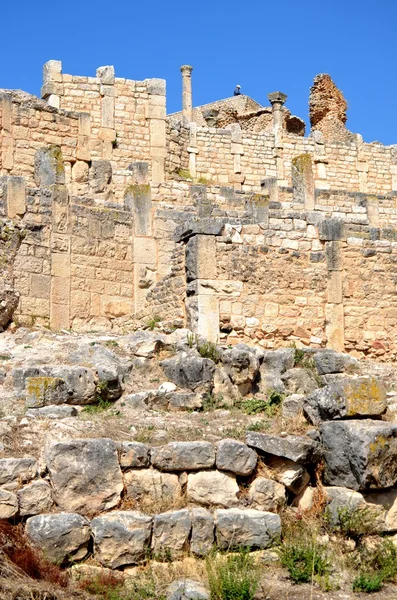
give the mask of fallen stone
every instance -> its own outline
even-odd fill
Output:
[[[191,529],[191,520],[189,511],[186,509],[175,511],[170,511],[156,515],[154,519],[152,541],[152,548],[157,557],[161,559],[164,553],[170,552],[172,556],[178,556],[187,550],[189,537]]]
[[[166,393],[165,397],[170,407],[177,409],[197,409],[202,407],[203,401],[201,395],[193,392],[181,391],[174,392]]]
[[[292,394],[283,399],[282,406],[281,410],[283,418],[289,419],[293,419],[297,417],[303,413],[303,401],[305,397],[303,394]]]
[[[215,505],[227,507],[235,505],[238,501],[237,496],[239,489],[235,476],[230,474],[222,473],[218,471],[203,471],[196,473],[191,473],[188,475],[187,488],[187,497],[188,501],[208,506]]]
[[[271,468],[272,474],[275,480],[282,484],[286,489],[296,495],[301,493],[303,489],[307,486],[310,480],[310,477],[304,466],[287,459],[278,457],[271,457],[266,459],[266,464]]]
[[[346,510],[351,511],[365,507],[365,501],[362,494],[354,490],[339,486],[324,486],[323,489],[327,502],[326,510],[329,520],[332,525],[336,525],[340,523],[340,518],[344,515]]]
[[[123,469],[132,468],[144,468],[150,466],[150,447],[145,444],[137,442],[122,442],[119,452],[119,459],[120,465]]]
[[[347,378],[341,379],[323,388],[318,389],[312,394],[306,397],[303,404],[304,415],[314,424],[318,425],[323,421],[328,421],[334,419],[338,419],[356,417],[368,417],[382,415],[387,410],[386,395],[386,391],[382,385],[374,378],[370,378],[361,377],[355,379]]]
[[[127,496],[139,501],[146,498],[151,500],[154,504],[172,500],[178,501],[182,495],[182,489],[177,475],[168,473],[163,473],[153,469],[141,469],[128,471],[124,474],[124,480],[127,492]]]
[[[144,410],[148,408],[148,401],[151,391],[143,391],[123,396],[123,401],[131,407],[131,408]]]
[[[226,439],[219,442],[217,447],[216,462],[217,469],[234,473],[237,475],[246,476],[251,474],[256,467],[257,459],[257,454],[246,445],[244,443],[231,439]]]
[[[168,587],[166,596],[167,600],[210,600],[210,597],[205,587],[201,582],[195,581],[188,579],[180,580],[174,582]]]
[[[53,506],[52,493],[50,485],[45,480],[37,480],[21,488],[17,493],[20,516],[29,516],[49,512]]]
[[[310,510],[313,507],[315,498],[315,492],[316,488],[308,486],[301,491],[293,500],[292,505],[299,508],[300,511],[302,512]]]
[[[54,377],[39,376],[37,377],[30,377],[26,378],[26,406],[29,408],[33,408],[44,407],[48,405],[53,405],[62,404],[66,402],[68,398],[68,392],[66,383],[62,378]]]
[[[33,408],[26,411],[26,416],[30,418],[51,419],[60,419],[72,417],[76,416],[78,413],[77,409],[73,406],[63,405],[50,405],[38,408]]]
[[[342,373],[349,369],[354,370],[358,364],[358,360],[347,354],[337,352],[331,349],[326,349],[324,350],[320,350],[313,355],[315,366],[319,375],[324,375],[338,373]]]
[[[18,511],[18,501],[17,496],[13,493],[4,489],[0,489],[0,519],[8,519],[16,515]]]
[[[251,391],[253,383],[258,377],[260,362],[256,350],[244,344],[238,344],[232,348],[222,352],[222,356],[223,368],[233,384],[237,386],[240,394],[244,396]]]
[[[312,374],[306,368],[294,368],[285,372],[281,377],[283,383],[288,394],[309,394],[318,388],[318,384]]]
[[[395,486],[397,481],[397,424],[366,419],[366,420],[332,421],[324,422],[320,429],[323,445],[325,449],[324,455],[325,463],[324,480],[326,484],[333,486],[341,486],[356,490],[389,488]]]
[[[285,489],[284,485],[273,480],[262,477],[257,477],[250,486],[248,496],[253,508],[266,511],[276,512],[285,504],[286,500]]]
[[[245,547],[253,549],[257,549],[268,548],[278,541],[281,535],[281,521],[279,515],[267,512],[251,509],[244,509],[232,508],[227,510],[221,509],[215,510],[216,539],[218,547],[222,549],[241,548]]]
[[[159,470],[168,471],[183,471],[204,469],[213,467],[215,463],[215,448],[212,443],[199,441],[197,442],[173,442],[163,446],[152,448],[151,455],[151,461],[153,466]]]
[[[54,378],[61,379],[65,382],[65,395],[63,399],[63,403],[83,405],[95,403],[97,401],[98,383],[98,379],[96,373],[91,369],[79,366],[61,365],[60,366],[44,367],[44,374]]]
[[[3,290],[0,294],[0,331],[3,331],[10,322],[17,307],[19,302],[19,295],[16,291],[12,290]]]
[[[55,502],[61,509],[85,513],[91,511],[104,511],[116,506],[119,501],[123,486],[122,474],[119,466],[116,445],[112,440],[104,438],[90,439],[73,440],[66,442],[59,442],[49,447],[45,453],[45,457],[53,489]]]
[[[90,526],[88,520],[77,514],[60,513],[32,516],[26,522],[25,533],[37,547],[41,549],[49,560],[58,564],[71,560],[81,560],[87,555],[90,536]]]
[[[190,551],[197,556],[205,556],[212,550],[214,543],[214,537],[215,527],[213,515],[206,508],[193,508],[191,511],[192,530],[190,544]]]
[[[306,464],[315,463],[321,459],[321,450],[320,445],[307,437],[292,435],[288,435],[284,437],[267,434],[248,431],[246,435],[246,441],[248,446],[256,449],[268,454],[281,457],[286,458],[295,462]]]
[[[32,457],[27,457],[23,458],[4,458],[0,459],[0,485],[8,489],[13,489],[21,482],[25,483],[35,478],[37,473],[37,469],[38,469],[36,460]]]
[[[286,371],[294,367],[295,352],[293,348],[282,348],[274,351],[270,350],[265,350],[263,353],[263,358],[261,368],[261,374],[265,372],[272,372],[276,373],[280,375]]]
[[[94,518],[91,523],[91,527],[94,540],[94,554],[96,559],[104,566],[114,569],[126,565],[134,564],[139,562],[145,558],[150,544],[152,524],[152,518],[139,512],[133,511],[115,511],[108,514]]]
[[[364,499],[368,506],[372,507],[380,512],[379,517],[383,512],[383,519],[378,519],[379,524],[379,528],[382,532],[391,533],[397,532],[397,488],[387,490],[378,492],[367,493],[363,493]]]
[[[166,376],[180,388],[186,388],[191,390],[195,390],[199,388],[204,390],[208,389],[213,379],[213,375],[215,370],[215,363],[210,359],[199,356],[195,351],[180,352],[172,357],[161,362],[160,364],[163,369]]]

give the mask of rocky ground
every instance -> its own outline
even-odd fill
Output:
[[[207,598],[212,546],[228,549],[251,547],[253,563],[246,570],[259,573],[255,599],[348,599],[362,596],[351,589],[357,573],[382,574],[382,581],[372,598],[394,598],[397,554],[391,549],[397,547],[397,370],[393,365],[358,361],[349,356],[327,350],[314,351],[289,348],[269,352],[242,345],[226,347],[212,345],[183,329],[166,334],[155,322],[153,328],[123,336],[64,333],[19,328],[0,333],[0,522],[12,528],[0,532],[0,597],[23,600],[30,598],[52,599],[97,597],[112,600]],[[294,553],[303,546],[324,553],[325,572],[312,570],[307,583],[294,584],[291,569],[287,549]],[[9,549],[18,545],[13,536],[17,530],[37,557],[44,550],[43,565],[29,573]],[[196,581],[189,593],[174,582],[186,579]],[[71,577],[66,590],[58,585],[67,571]],[[62,564],[55,576],[46,561]],[[212,600],[227,599],[211,590]]]

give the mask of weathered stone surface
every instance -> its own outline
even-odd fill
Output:
[[[285,372],[281,377],[281,379],[286,389],[288,394],[307,394],[312,392],[317,389],[318,385],[312,374],[307,370],[303,368],[295,368]]]
[[[29,408],[41,407],[47,404],[79,404],[83,405],[93,403],[97,401],[98,381],[97,375],[93,370],[84,367],[65,365],[50,366],[26,367],[15,369],[13,373],[15,385],[17,389],[25,388],[27,404]]]
[[[331,421],[323,423],[320,429],[323,445],[325,449],[324,455],[326,466],[324,474],[325,482],[330,485],[347,487],[354,490],[375,489],[393,487],[397,481],[397,424],[365,419],[366,420]]]
[[[136,563],[144,559],[150,544],[152,521],[152,517],[143,514],[135,511],[115,511],[108,514],[94,518],[91,523],[91,527],[94,540],[94,553],[97,560],[106,567],[117,568],[122,566]]]
[[[190,549],[192,553],[198,556],[204,556],[208,554],[213,547],[214,541],[214,533],[215,529],[214,518],[210,512],[204,508],[193,508],[191,511],[192,531],[190,543]]]
[[[48,512],[51,508],[53,504],[51,488],[47,482],[43,480],[39,480],[33,482],[30,484],[21,488],[17,493],[19,508],[19,512],[21,516],[28,516]]]
[[[194,409],[201,408],[203,404],[201,394],[187,391],[175,391],[173,392],[169,392],[165,394],[165,398],[171,408],[180,409]]]
[[[284,485],[273,480],[262,477],[257,477],[250,486],[248,496],[251,502],[253,508],[266,511],[275,512],[281,508],[284,504],[286,502],[285,489]]]
[[[237,386],[241,395],[245,395],[251,390],[253,382],[257,379],[260,363],[256,350],[244,344],[238,344],[232,348],[227,350],[222,353],[222,360],[225,370],[233,384]]]
[[[377,523],[379,523],[379,530],[390,533],[397,531],[397,488],[387,490],[378,492],[366,493],[363,494],[367,506],[372,507],[381,515],[383,511],[383,519],[377,519]]]
[[[361,377],[355,379],[347,378],[336,381],[328,386],[319,389],[305,398],[303,405],[303,409],[306,416],[312,423],[317,424],[328,420],[359,416],[377,416],[384,413],[387,409],[386,396],[386,390],[376,379]]]
[[[28,377],[26,380],[26,405],[28,408],[43,407],[54,404],[61,404],[67,401],[68,397],[68,392],[65,381],[61,378],[53,377],[40,376],[36,377]]]
[[[151,461],[153,466],[158,469],[165,471],[183,471],[196,470],[210,468],[215,465],[215,457],[216,453],[215,448],[212,443],[199,441],[197,442],[173,442],[163,446],[152,448],[151,455]]]
[[[207,388],[212,381],[215,368],[215,363],[211,360],[207,358],[203,358],[194,351],[180,352],[171,358],[165,360],[160,363],[167,377],[179,387],[194,390],[198,388]]]
[[[138,442],[122,442],[119,452],[119,459],[120,465],[123,469],[130,468],[144,468],[150,466],[150,448],[148,445]]]
[[[37,471],[37,461],[32,457],[27,457],[23,458],[4,458],[0,459],[0,485],[10,489],[15,486],[20,482],[27,482],[35,478]]]
[[[345,372],[349,368],[353,370],[358,364],[358,361],[353,357],[347,354],[337,352],[331,349],[327,349],[325,350],[320,350],[314,354],[314,363],[319,375],[324,375],[328,374],[341,373]]]
[[[188,548],[188,541],[191,529],[191,520],[189,511],[186,509],[175,511],[170,511],[156,515],[154,519],[152,541],[152,548],[155,553],[161,555],[164,550],[168,549],[172,555],[178,555]]]
[[[128,496],[136,500],[141,500],[145,498],[149,498],[155,503],[165,500],[173,499],[177,500],[181,497],[182,491],[179,481],[178,476],[174,474],[160,472],[154,469],[142,469],[138,470],[132,470],[125,473],[124,479]]]
[[[286,458],[295,462],[306,464],[317,462],[321,457],[321,450],[319,444],[308,438],[302,436],[288,435],[283,437],[249,431],[246,434],[247,445],[261,451],[272,455]]]
[[[88,545],[90,537],[90,526],[88,521],[83,517],[77,514],[71,513],[60,513],[56,514],[37,515],[29,518],[26,523],[25,532],[35,545],[41,549],[49,560],[57,563],[61,563],[68,559],[81,560],[88,554]]]
[[[45,452],[45,456],[54,492],[54,499],[57,505],[64,510],[81,511],[83,514],[88,511],[100,511],[107,510],[117,505],[123,488],[122,476],[118,461],[116,445],[112,440],[105,438],[92,439],[72,440],[68,442],[59,442],[49,447]]]
[[[286,371],[293,368],[294,364],[294,360],[295,350],[292,348],[283,348],[276,350],[268,350],[264,351],[263,356],[263,361],[261,367],[261,371],[271,371],[280,374],[280,375]]]
[[[239,489],[235,476],[217,471],[205,471],[197,473],[188,474],[187,491],[187,497],[188,501],[204,505],[218,505],[226,507],[232,506],[237,503],[237,496]]]
[[[308,484],[310,480],[310,477],[304,466],[284,458],[273,457],[266,461],[272,471],[272,476],[287,489],[295,495],[299,494]]]
[[[232,439],[225,439],[218,443],[216,458],[216,465],[217,469],[234,473],[237,475],[246,476],[251,474],[255,468],[257,461],[257,454],[243,443]]]
[[[326,510],[332,524],[337,524],[339,520],[339,516],[342,515],[344,510],[353,510],[365,507],[365,501],[362,494],[354,490],[338,486],[324,486],[323,490],[327,500]]]
[[[315,77],[313,85],[310,90],[309,109],[311,126],[313,130],[320,131],[326,139],[334,141],[347,141],[349,138],[349,133],[346,129],[345,124],[347,120],[346,112],[347,110],[347,103],[342,93],[337,87],[328,74],[320,74]]]
[[[303,401],[305,397],[303,394],[292,394],[283,399],[282,405],[282,416],[287,419],[292,419],[298,416],[303,413]]]
[[[167,591],[167,600],[210,600],[210,596],[203,584],[201,582],[195,581],[188,579],[184,579],[173,582],[169,587]]]
[[[26,412],[26,417],[32,418],[51,419],[61,419],[66,418],[73,417],[77,415],[77,410],[74,406],[62,405],[59,406],[55,405],[49,405],[39,408],[32,408]]]
[[[12,517],[16,515],[18,511],[18,501],[17,496],[13,493],[3,489],[0,489],[0,519],[7,519]]]
[[[0,294],[0,331],[2,331],[10,322],[19,302],[19,294],[13,290],[3,290]]]
[[[225,549],[246,547],[251,548],[268,548],[279,539],[281,532],[281,521],[279,515],[267,512],[250,509],[245,510],[236,508],[226,509],[219,509],[215,511],[216,537],[217,543],[219,547]]]

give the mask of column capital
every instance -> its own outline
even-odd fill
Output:
[[[184,75],[190,76],[193,69],[194,68],[190,65],[182,65],[180,68],[181,73]]]
[[[287,98],[287,95],[281,92],[277,91],[273,92],[268,95],[268,98],[274,109],[275,108],[284,105],[285,102]]]

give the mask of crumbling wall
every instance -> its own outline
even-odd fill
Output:
[[[347,103],[341,91],[337,87],[328,74],[320,74],[315,77],[313,85],[310,90],[309,109],[310,122],[313,130],[321,132],[325,138],[334,141],[347,141],[353,136],[346,128],[347,114]]]

